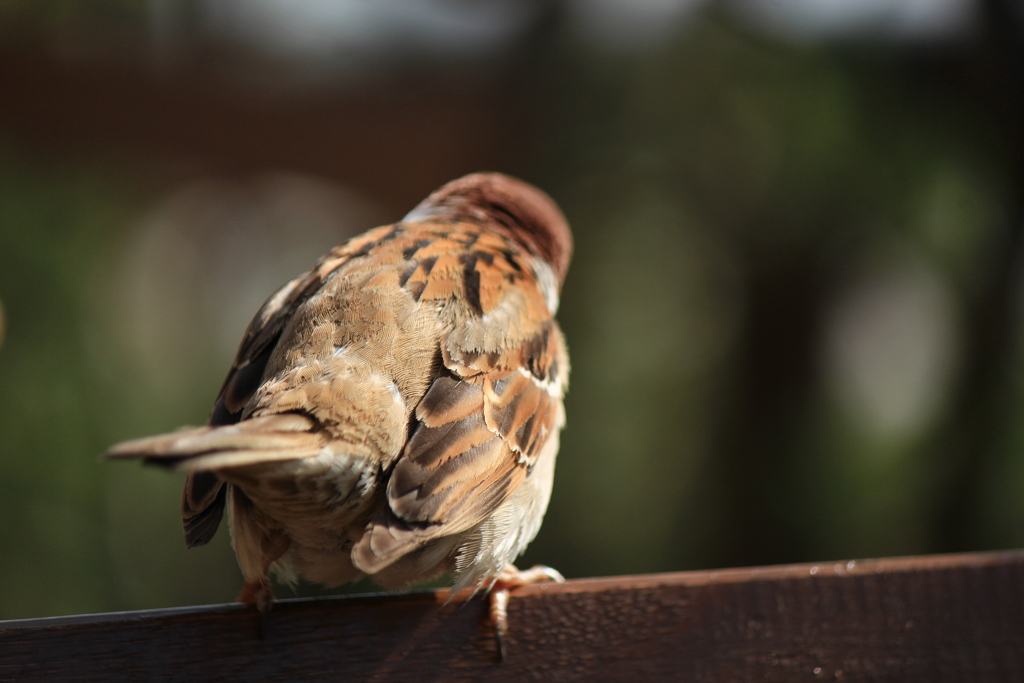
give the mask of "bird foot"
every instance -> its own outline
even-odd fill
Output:
[[[490,621],[494,627],[498,649],[499,659],[503,661],[506,657],[505,638],[508,628],[508,617],[507,610],[511,591],[516,588],[543,581],[564,582],[564,577],[555,569],[542,565],[538,565],[526,570],[519,570],[510,563],[495,580],[490,593],[490,605],[489,609]]]
[[[264,639],[269,623],[269,615],[272,608],[274,598],[272,588],[268,578],[246,579],[236,602],[255,604],[260,613],[259,634],[260,639]]]

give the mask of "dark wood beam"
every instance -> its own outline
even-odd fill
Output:
[[[0,622],[0,680],[335,680],[638,681],[925,681],[1004,682],[1024,680],[1024,551],[843,562],[580,580],[520,588],[511,601],[507,660],[498,662],[482,599],[445,603],[444,591],[279,601],[275,606],[265,638],[257,637],[258,614],[251,608],[240,604]]]

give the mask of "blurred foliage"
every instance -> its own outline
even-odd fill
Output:
[[[605,52],[568,38],[556,26],[527,46],[516,81],[534,125],[506,170],[535,181],[559,200],[575,229],[577,248],[559,312],[573,359],[568,415],[550,512],[522,563],[545,562],[573,576],[1024,546],[1024,429],[1014,415],[1024,407],[1019,272],[1000,275],[1021,219],[1014,157],[985,103],[898,53],[769,42],[710,13],[683,24],[672,40],[628,53]],[[184,552],[177,513],[181,476],[100,461],[99,453],[120,439],[203,422],[248,317],[272,290],[346,235],[401,216],[328,181],[299,178],[204,180],[190,189],[133,170],[131,161],[71,154],[43,160],[9,138],[0,148],[0,388],[0,581],[0,619],[231,600],[240,582],[225,532],[207,549]],[[1006,339],[988,348],[975,333],[987,324]]]
[[[930,412],[903,433],[880,433],[842,401],[852,389],[829,371],[825,317],[831,305],[881,259],[895,262],[890,268],[939,283],[941,306],[957,313],[989,278],[993,252],[1003,244],[1006,164],[982,112],[948,91],[921,86],[912,71],[865,64],[854,55],[762,43],[713,22],[699,22],[662,52],[597,68],[589,57],[569,59],[551,109],[557,113],[544,146],[557,173],[573,185],[562,201],[577,230],[578,251],[561,316],[573,348],[574,375],[557,490],[544,534],[530,552],[579,574],[718,565],[726,558],[747,564],[949,550],[930,539],[928,521],[945,476],[941,447],[931,439],[953,384],[952,367],[928,367],[921,392],[937,395]],[[771,414],[775,403],[784,405],[772,427],[743,424],[750,414],[738,407],[754,373],[743,365],[744,345],[764,344],[759,325],[747,318],[764,282],[777,284],[801,269],[809,287],[779,294],[784,315],[803,301],[813,319],[810,330],[788,328],[785,316],[766,325],[786,345],[812,344],[802,352],[814,377],[793,396],[793,376],[772,377],[778,386],[759,387],[753,411]],[[890,370],[898,378],[927,340],[899,319],[876,351],[875,360],[904,336]],[[736,548],[730,516],[771,519],[763,548]],[[723,466],[732,433],[746,430],[777,443],[740,443],[750,454]],[[956,355],[958,317],[936,342],[947,355]],[[760,497],[728,495],[741,480]],[[993,545],[1012,545],[1020,532]],[[928,395],[913,395],[906,401],[932,401]]]
[[[110,559],[105,529],[105,475],[97,459],[110,435],[111,409],[118,405],[117,397],[90,359],[83,328],[88,325],[87,293],[104,256],[139,206],[139,198],[126,196],[124,178],[105,178],[84,168],[47,168],[18,157],[7,144],[0,153],[0,211],[4,223],[0,236],[0,294],[5,304],[8,334],[0,355],[0,410],[3,440],[0,485],[0,509],[8,523],[0,534],[3,550],[0,572],[11,588],[2,592],[4,616],[94,611],[113,604]]]

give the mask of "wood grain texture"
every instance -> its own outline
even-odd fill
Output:
[[[484,603],[479,599],[442,606],[443,592],[282,601],[276,604],[265,639],[257,638],[257,615],[251,607],[228,605],[0,622],[0,680],[373,680],[511,680],[864,681],[968,681],[972,683],[1024,681],[1024,551],[875,560],[583,580],[526,587],[516,592],[511,602],[507,661],[497,663],[491,634],[484,622]]]

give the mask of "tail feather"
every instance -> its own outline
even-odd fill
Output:
[[[299,414],[290,413],[258,417],[227,426],[196,428],[124,442],[116,445],[107,452],[107,457],[116,459],[141,458],[147,464],[158,465],[171,469],[206,470],[245,466],[259,463],[308,457],[317,453],[324,444],[323,436],[315,431],[316,424],[313,419]]]
[[[187,548],[203,545],[213,538],[222,519],[226,501],[232,469],[261,464],[312,457],[319,453],[326,441],[324,433],[318,429],[318,423],[310,417],[294,413],[287,413],[253,418],[229,425],[199,427],[115,444],[105,456],[116,459],[142,459],[144,463],[176,470],[187,470],[189,475],[184,488],[182,503],[182,516]]]
[[[297,444],[289,448],[236,450],[188,457],[184,459],[179,458],[168,467],[179,470],[222,470],[238,468],[266,463],[300,459],[314,456],[319,452],[322,445],[320,441],[315,439],[310,439],[306,442]],[[156,464],[165,465],[164,458]],[[152,462],[148,458],[144,462]]]

